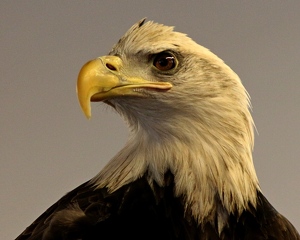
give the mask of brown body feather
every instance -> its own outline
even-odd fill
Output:
[[[184,210],[183,197],[174,198],[174,177],[169,171],[165,176],[165,187],[161,188],[155,183],[153,191],[145,176],[130,184],[124,186],[110,195],[105,188],[94,190],[89,183],[83,184],[69,193],[52,206],[19,236],[16,240],[68,240],[125,239],[156,239],[167,240],[171,239],[208,240],[239,240],[243,239],[256,240],[278,239],[283,240],[295,240],[300,239],[296,231],[289,221],[279,214],[269,203],[262,194],[258,192],[258,201],[257,208],[251,207],[251,211],[245,211],[239,216],[231,214],[228,222],[219,236],[217,222],[212,223],[208,222],[198,225],[194,219]],[[216,199],[216,203],[220,204],[220,200]]]

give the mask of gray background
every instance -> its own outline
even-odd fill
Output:
[[[238,73],[252,98],[254,118],[258,131],[254,153],[255,164],[263,192],[274,206],[300,229],[300,190],[299,186],[300,154],[299,140],[300,100],[300,24],[300,1],[209,1],[135,1],[1,1],[0,6],[1,41],[0,136],[1,171],[0,176],[0,225],[1,239],[13,239],[37,217],[64,194],[95,175],[104,165],[123,145],[127,137],[127,129],[121,118],[108,107],[100,103],[92,104],[92,119],[87,121],[79,107],[75,90],[77,75],[82,65],[88,60],[107,53],[113,45],[133,23],[144,17],[168,25],[176,25],[176,30],[187,33],[197,42],[209,48],[219,56]]]

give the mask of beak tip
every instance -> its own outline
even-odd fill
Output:
[[[90,101],[90,97],[85,95],[84,92],[85,88],[84,87],[82,84],[79,84],[81,80],[79,76],[78,81],[76,88],[76,91],[78,98],[80,106],[84,114],[88,120],[91,118],[91,110]]]
[[[82,110],[85,116],[88,120],[91,118],[91,109],[89,105],[87,108],[86,108],[82,106]]]

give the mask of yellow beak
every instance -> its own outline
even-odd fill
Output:
[[[122,60],[116,56],[104,56],[88,62],[83,66],[79,73],[77,84],[77,92],[80,105],[87,118],[91,118],[91,110],[90,101],[101,101],[121,96],[145,96],[140,92],[136,90],[140,88],[151,88],[161,90],[168,90],[172,88],[172,84],[165,82],[155,82],[149,81],[136,77],[129,77],[127,78],[121,74]]]

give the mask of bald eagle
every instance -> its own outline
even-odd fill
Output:
[[[143,19],[131,27],[107,55],[86,63],[80,71],[77,84],[77,90],[79,101],[85,115],[89,118],[91,114],[90,102],[101,101],[109,105],[125,119],[129,126],[131,134],[126,144],[95,177],[65,195],[48,209],[16,239],[44,240],[139,239],[237,239],[280,239],[289,240],[300,239],[298,232],[287,219],[276,211],[264,196],[260,188],[252,160],[253,136],[253,122],[249,109],[249,97],[238,76],[219,58],[207,49],[199,45],[184,34],[176,32],[172,28]]]

